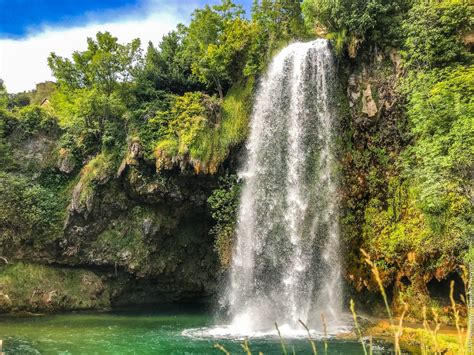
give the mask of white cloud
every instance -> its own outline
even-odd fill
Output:
[[[160,41],[163,35],[175,28],[178,23],[187,21],[194,5],[189,2],[189,6],[163,7],[155,0],[150,0],[140,13],[136,13],[128,17],[124,14],[115,21],[110,20],[105,23],[92,22],[84,25],[67,28],[50,27],[45,26],[23,39],[16,40],[6,39],[0,39],[0,78],[4,80],[8,92],[13,93],[34,89],[35,84],[47,80],[53,80],[50,70],[47,64],[47,58],[52,51],[58,55],[69,57],[76,50],[85,50],[87,37],[94,37],[98,31],[108,31],[119,39],[121,43],[128,42],[135,38],[140,38],[144,48],[150,40],[156,44]]]

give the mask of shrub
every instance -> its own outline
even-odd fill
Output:
[[[220,178],[219,183],[219,187],[215,189],[209,198],[208,203],[211,209],[213,218],[216,222],[215,226],[211,229],[211,233],[216,237],[214,244],[222,267],[226,268],[230,266],[236,223],[238,205],[240,193],[240,184],[235,175],[228,175]]]
[[[407,0],[401,0],[392,1],[388,0],[376,0],[372,1],[362,0],[304,0],[302,6],[306,24],[311,30],[315,30],[320,34],[328,32],[329,38],[335,41],[337,51],[341,53],[343,49],[347,46],[352,57],[355,57],[357,49],[363,42],[375,43],[384,46],[389,44],[393,47],[400,39],[400,21],[407,8]]]
[[[4,173],[0,173],[0,200],[3,202],[0,205],[0,224],[1,244],[18,241],[26,238],[32,240],[39,245],[46,240],[52,240],[59,236],[62,228],[62,223],[64,215],[65,203],[54,191],[45,188],[25,178]]]
[[[406,34],[404,57],[406,62],[409,67],[440,67],[455,61],[462,61],[470,56],[461,40],[463,35],[473,24],[473,9],[469,6],[467,1],[461,0],[443,0],[441,1],[419,1],[411,8],[406,19],[403,23],[403,29]]]

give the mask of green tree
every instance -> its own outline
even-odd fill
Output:
[[[193,13],[192,18],[185,41],[186,53],[192,60],[192,71],[199,81],[211,88],[217,89],[220,99],[224,98],[224,89],[237,80],[241,75],[245,62],[246,52],[251,42],[254,31],[252,26],[244,17],[244,12],[241,6],[236,5],[229,0],[223,0],[222,4],[211,7],[207,5],[202,9],[198,9]]]
[[[414,142],[403,154],[404,172],[412,184],[419,206],[423,212],[429,228],[438,239],[437,243],[444,246],[440,249],[443,254],[461,255],[466,252],[472,230],[473,194],[472,179],[474,148],[474,66],[457,66],[449,68],[433,70],[426,73],[415,73],[406,81],[408,102],[407,110]]]
[[[355,57],[358,47],[365,42],[395,46],[400,39],[400,23],[403,16],[408,9],[409,1],[407,0],[327,0],[304,0],[302,6],[306,24],[311,29],[321,33],[327,32],[329,37],[334,40],[337,50],[340,52],[347,47],[351,56]]]
[[[4,109],[7,107],[8,103],[8,96],[4,83],[2,79],[0,79],[0,109]]]
[[[419,1],[410,10],[407,18],[403,24],[403,28],[406,33],[405,48],[405,59],[408,66],[421,68],[426,66],[431,68],[444,66],[454,61],[462,61],[470,56],[465,46],[462,42],[462,36],[474,23],[473,16],[474,14],[472,6],[469,7],[468,2],[463,0],[443,0],[441,1]]]
[[[77,51],[73,53],[72,60],[58,56],[54,53],[49,56],[48,63],[54,76],[60,85],[68,87],[72,89],[89,88],[96,88],[110,96],[114,90],[121,84],[131,80],[134,68],[140,59],[140,40],[136,39],[127,44],[119,44],[117,38],[112,36],[109,32],[102,33],[98,32],[95,40],[91,38],[87,39],[88,49],[82,52]]]
[[[262,71],[267,63],[270,61],[275,49],[292,40],[305,38],[307,34],[304,24],[300,3],[299,1],[289,0],[254,0],[252,8],[252,24],[254,28],[254,35],[249,50],[246,66],[244,71],[246,75],[256,74]]]
[[[157,49],[151,42],[148,45],[142,66],[138,72],[136,80],[137,88],[136,92],[143,100],[151,100],[160,96],[159,91],[166,91],[179,94],[183,94],[188,91],[193,91],[203,88],[192,75],[191,62],[191,58],[184,53],[185,48],[183,42],[185,38],[187,30],[184,25],[178,25],[177,30],[172,31],[163,37]]]
[[[48,59],[49,66],[57,80],[59,88],[52,98],[53,107],[59,116],[59,120],[62,126],[71,128],[76,131],[78,135],[85,134],[97,136],[95,141],[100,142],[104,136],[104,132],[111,127],[116,126],[116,121],[120,119],[125,111],[125,102],[130,101],[128,86],[132,80],[136,69],[141,60],[140,41],[136,39],[127,44],[119,44],[117,38],[107,32],[103,33],[98,32],[95,40],[91,38],[87,39],[88,46],[87,50],[81,52],[77,51],[73,53],[72,60],[60,57],[52,53]]]
[[[267,33],[272,40],[285,39],[290,39],[299,38],[305,35],[305,31],[304,22],[301,9],[300,1],[290,0],[254,0],[252,11],[252,20],[258,23],[263,32]]]

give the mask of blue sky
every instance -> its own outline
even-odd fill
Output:
[[[8,92],[17,92],[33,89],[36,83],[52,79],[46,60],[51,51],[63,56],[68,56],[75,50],[81,50],[85,48],[87,36],[92,36],[98,31],[109,31],[123,42],[127,42],[134,38],[140,38],[144,45],[150,40],[157,44],[162,36],[171,30],[179,23],[187,23],[193,10],[206,4],[216,4],[221,0],[183,0],[179,1],[161,0],[0,0],[0,78],[4,79]],[[248,11],[253,0],[234,0],[241,5]]]

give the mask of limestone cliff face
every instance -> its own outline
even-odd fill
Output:
[[[133,304],[206,299],[215,293],[218,264],[213,245],[213,238],[209,233],[213,223],[208,210],[207,199],[216,184],[218,177],[175,169],[157,173],[154,163],[146,161],[141,156],[139,142],[132,142],[127,155],[120,166],[117,158],[101,153],[82,162],[75,161],[70,152],[55,148],[60,133],[39,132],[29,138],[26,145],[21,144],[21,139],[15,139],[14,153],[21,163],[27,155],[31,167],[23,169],[19,176],[24,176],[25,189],[34,188],[50,175],[63,182],[61,186],[44,189],[52,201],[64,201],[54,226],[39,237],[40,228],[23,229],[18,228],[27,221],[28,213],[19,217],[18,227],[6,220],[0,220],[1,237],[0,242],[0,312],[25,310],[34,311],[101,308],[122,304]],[[2,181],[7,191],[16,177]],[[25,211],[29,207],[19,201],[18,210]],[[21,283],[32,287],[23,287],[12,281],[18,279],[23,278]],[[32,273],[25,271],[36,269],[42,272]]]
[[[88,265],[99,268],[117,269],[130,276],[133,282],[150,283],[150,289],[156,288],[169,299],[178,299],[193,296],[204,296],[212,294],[217,270],[217,263],[213,248],[213,238],[208,234],[212,224],[207,207],[207,199],[215,183],[215,178],[206,176],[187,175],[177,171],[173,171],[166,175],[156,173],[150,165],[140,159],[135,159],[134,164],[124,163],[117,175],[98,177],[91,190],[81,178],[74,189],[64,228],[64,237],[59,244],[63,252],[60,260],[70,265]]]

